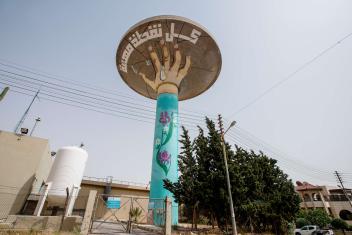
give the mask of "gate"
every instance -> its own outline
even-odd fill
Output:
[[[147,197],[141,197],[121,195],[112,195],[100,194],[96,197],[90,230],[90,233],[131,233],[134,225],[154,224],[155,218],[163,220],[165,212],[165,199],[150,199]],[[155,204],[158,204],[157,208],[155,208]],[[160,221],[160,225],[165,224]]]

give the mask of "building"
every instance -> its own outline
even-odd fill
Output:
[[[40,196],[42,187],[46,181],[53,163],[54,158],[50,152],[49,141],[46,139],[12,133],[13,132],[0,131],[0,221],[6,220],[7,216],[19,214],[26,215],[33,215]],[[146,185],[127,182],[116,181],[111,178],[101,178],[85,177],[82,181],[80,190],[75,203],[73,211],[73,215],[79,215],[83,216],[90,191],[94,190],[98,191],[94,213],[95,219],[101,219],[118,218],[123,220],[128,219],[130,208],[139,208],[143,212],[139,222],[145,222],[148,210],[149,194],[149,187]],[[64,208],[60,208],[51,204],[46,201],[42,215],[60,215],[64,213]],[[108,203],[109,199],[120,200],[120,205],[119,209],[115,209],[109,208]]]
[[[337,187],[321,186],[311,184],[307,182],[301,182],[297,181],[295,189],[301,197],[301,201],[300,206],[303,209],[313,209],[320,208],[326,211],[330,215],[335,218],[340,218],[346,221],[347,223],[352,224],[352,206],[351,202],[352,198],[352,189],[346,189],[347,198],[342,189]]]
[[[81,212],[85,209],[86,201],[91,190],[96,190],[98,194],[95,205],[94,220],[128,220],[131,208],[139,208],[141,214],[137,222],[145,223],[147,222],[149,197],[149,189],[148,185],[129,182],[116,181],[111,178],[104,178],[84,177],[81,184],[81,188],[75,204],[73,213],[79,214]],[[117,209],[111,208],[108,203],[109,198],[117,199],[120,200],[120,204]]]
[[[28,195],[38,193],[43,183],[46,179],[50,170],[53,160],[50,152],[49,141],[46,139],[16,134],[11,132],[0,131],[0,220],[9,214],[20,214],[24,209]]]

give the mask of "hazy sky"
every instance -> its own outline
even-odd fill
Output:
[[[121,1],[29,1],[1,0],[0,5],[0,63],[7,61],[38,70],[72,82],[87,83],[97,87],[109,89],[120,96],[104,93],[99,94],[153,107],[156,103],[135,93],[119,77],[115,63],[115,54],[120,38],[132,25],[145,18],[163,14],[179,15],[192,19],[207,28],[215,38],[221,50],[223,63],[220,77],[210,89],[200,96],[180,103],[180,110],[195,115],[215,115],[220,113],[228,120],[235,120],[239,123],[227,137],[228,142],[249,145],[260,149],[279,160],[279,165],[295,180],[309,181],[314,184],[336,185],[332,171],[346,172],[345,179],[350,186],[352,181],[351,139],[352,127],[352,35],[334,47],[335,43],[352,33],[352,2],[335,0],[269,1]],[[49,139],[52,150],[68,145],[79,145],[83,140],[90,155],[84,175],[100,177],[112,175],[115,179],[147,183],[150,177],[154,125],[129,119],[106,115],[40,99],[35,102],[23,126],[31,128],[39,115],[42,119],[35,132],[35,136]],[[11,92],[0,104],[0,129],[12,131],[31,100],[31,97]],[[246,108],[241,109],[268,89],[332,46],[332,48],[289,79]],[[56,81],[0,65],[0,69],[28,75],[52,82]],[[87,88],[65,84],[77,90]],[[268,144],[264,149],[262,140]],[[5,77],[0,74],[0,82]]]

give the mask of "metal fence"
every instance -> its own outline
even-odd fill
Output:
[[[166,218],[166,203],[164,198],[158,199],[149,199],[148,197],[104,194],[98,194],[95,200],[90,226],[90,233],[130,233],[135,229],[146,229],[150,228],[157,229],[159,233],[164,231]],[[46,231],[48,227],[55,225],[54,231],[60,231],[64,223],[65,215],[67,211],[69,198],[63,199],[64,202],[59,205],[50,200],[46,200],[40,217],[33,216],[38,204],[44,192],[36,194],[13,190],[8,192],[0,191],[0,232],[6,229],[15,230],[20,229],[29,230]],[[82,223],[88,201],[89,195],[79,195],[74,197],[75,201],[71,215],[81,219]]]
[[[92,222],[90,232],[93,233],[119,233],[124,232],[131,233],[133,229],[140,228],[145,228],[156,223],[162,227],[165,223],[165,199],[150,199],[147,197],[140,197],[120,195],[111,195],[99,194],[96,199]]]

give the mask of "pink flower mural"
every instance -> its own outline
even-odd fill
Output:
[[[160,115],[159,121],[163,126],[167,125],[170,121],[171,119],[167,111],[163,111],[165,112],[161,112]]]

